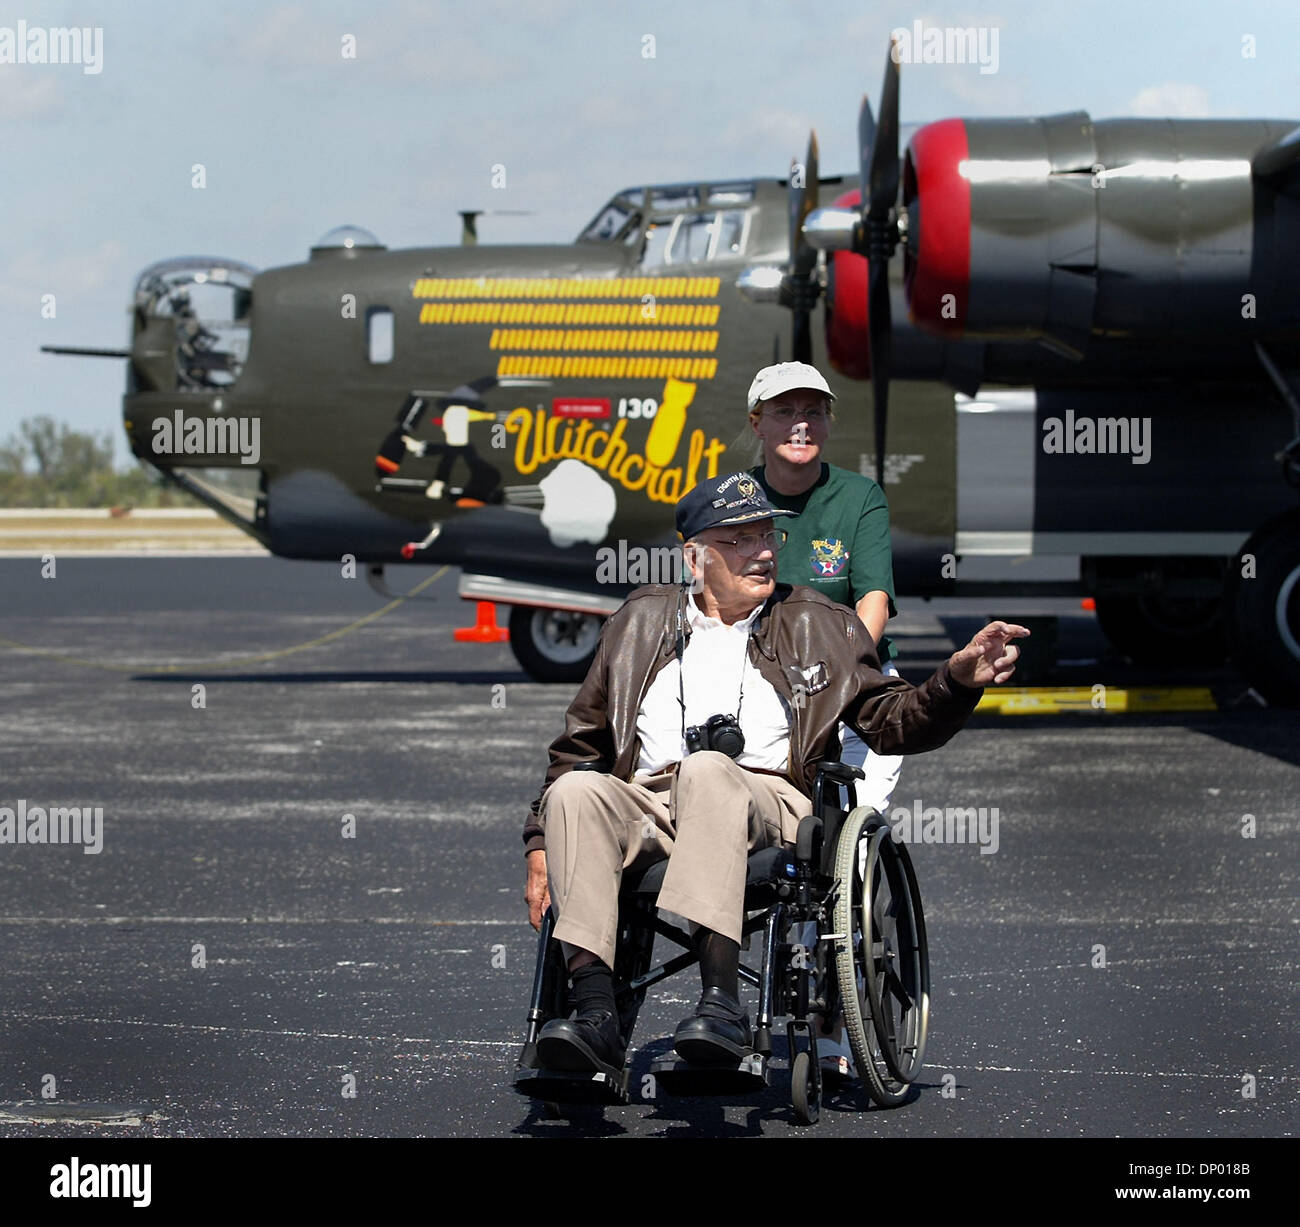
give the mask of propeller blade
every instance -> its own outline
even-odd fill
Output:
[[[865,96],[859,116],[859,137],[861,162],[862,238],[868,263],[868,345],[875,411],[876,481],[884,486],[889,382],[892,364],[892,327],[888,266],[899,237],[895,212],[900,183],[899,156],[899,64],[894,52],[896,43],[891,39],[881,96],[879,124],[875,123]]]
[[[875,143],[876,127],[868,97],[864,94],[861,102],[858,125],[859,159],[859,189],[863,215],[865,216],[868,200],[869,171],[872,151]]]
[[[789,260],[786,277],[786,295],[792,310],[792,356],[794,361],[808,363],[812,362],[811,315],[816,299],[817,288],[811,277],[817,261],[817,251],[806,240],[803,233],[803,222],[818,203],[818,146],[816,136],[812,131],[802,174],[802,182],[796,187],[797,164],[792,163],[789,202]]]
[[[783,297],[792,309],[792,356],[795,361],[807,361],[806,353],[811,349],[811,338],[809,321],[801,306],[797,283],[804,211],[806,178],[800,181],[798,162],[791,160],[788,202],[788,259],[783,288]]]
[[[819,150],[815,130],[811,132],[805,162],[804,189],[802,193],[802,206],[798,223],[798,239],[795,264],[797,272],[806,277],[816,265],[817,251],[807,241],[803,234],[803,225],[810,213],[819,206]]]
[[[792,160],[790,170],[790,177],[788,201],[788,248],[789,266],[792,271],[796,261],[800,244],[805,189],[798,176],[798,163]]]
[[[812,358],[811,321],[809,309],[796,303],[792,309],[792,359],[797,362],[811,364]]]
[[[869,271],[868,300],[868,323],[871,372],[875,412],[876,481],[883,489],[889,383],[892,360],[892,325],[887,261],[877,260],[871,264]]]
[[[869,212],[872,219],[885,220],[897,201],[900,177],[898,144],[899,138],[899,65],[893,54],[895,44],[892,39],[882,89],[880,119],[871,148],[863,184],[863,199],[867,201],[869,188]]]

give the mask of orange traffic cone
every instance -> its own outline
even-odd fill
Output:
[[[476,624],[472,627],[454,629],[453,636],[455,641],[485,643],[505,642],[509,640],[509,628],[498,627],[496,619],[496,607],[494,602],[480,600],[476,603],[477,609]]]

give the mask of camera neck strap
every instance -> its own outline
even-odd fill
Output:
[[[675,643],[675,654],[678,666],[679,702],[682,740],[685,742],[686,733],[684,691],[684,673],[683,662],[686,639],[684,605],[688,598],[684,589],[678,603]],[[748,654],[749,641],[752,634],[753,623],[747,628],[745,646],[742,652],[740,681],[735,719],[739,727],[743,701],[743,687]]]

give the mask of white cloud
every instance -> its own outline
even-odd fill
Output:
[[[781,177],[787,175],[792,158],[801,162],[806,155],[809,133],[816,126],[809,117],[790,111],[766,108],[737,109],[722,135],[721,143],[731,149],[744,151],[748,162],[763,169],[760,173]],[[822,173],[827,171],[823,164]]]
[[[1149,86],[1141,90],[1129,103],[1128,109],[1134,116],[1157,118],[1205,118],[1211,115],[1208,92],[1204,87],[1187,83],[1170,82],[1157,86]]]
[[[937,80],[941,87],[962,103],[972,106],[974,115],[1008,115],[1022,113],[1026,107],[1024,91],[1021,81],[1000,71],[995,74],[982,75],[978,69],[968,65],[932,66],[938,74]]]
[[[295,87],[315,94],[343,87],[357,79],[417,86],[428,95],[456,87],[486,88],[504,75],[521,76],[527,66],[479,31],[483,28],[448,22],[445,13],[424,3],[408,3],[395,10],[362,10],[353,17],[337,18],[296,2],[279,4],[264,10],[256,20],[229,19],[235,58],[273,71],[293,80]],[[353,54],[343,57],[344,35],[356,39]],[[338,76],[321,77],[321,68],[338,69]],[[565,7],[571,0],[555,0]],[[503,11],[501,21],[510,19]]]
[[[43,120],[57,118],[65,111],[65,100],[53,73],[29,66],[25,68],[7,67],[0,75],[0,120]]]
[[[127,293],[128,271],[125,266],[126,247],[122,242],[110,238],[89,251],[24,252],[8,264],[0,274],[0,303],[15,310],[39,312],[43,294],[52,293],[61,304],[64,299],[75,299],[92,294],[110,285],[118,287],[124,297]]]
[[[332,22],[323,22],[319,16],[310,16],[302,4],[280,4],[267,9],[253,22],[231,18],[233,58],[283,71],[341,61],[341,37],[347,31],[337,30]]]

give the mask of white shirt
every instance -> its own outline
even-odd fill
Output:
[[[703,724],[711,715],[738,713],[746,748],[736,760],[739,765],[783,772],[788,768],[790,711],[785,701],[750,661],[747,651],[751,628],[762,607],[761,603],[744,619],[730,626],[703,614],[692,597],[686,597],[686,617],[691,630],[680,667],[676,657],[660,670],[639,708],[636,730],[641,746],[636,774],[650,774],[687,757],[683,732],[683,715],[679,694],[685,698],[685,727]],[[685,682],[679,693],[679,677]]]

